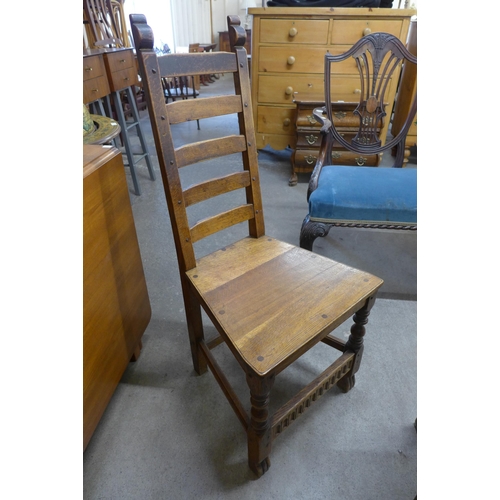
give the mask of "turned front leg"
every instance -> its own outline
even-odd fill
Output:
[[[249,466],[254,473],[259,477],[263,475],[270,467],[270,461],[269,457],[272,444],[271,425],[269,417],[269,395],[274,382],[274,375],[262,378],[252,374],[247,374],[247,382],[250,389],[251,410],[250,415],[250,424],[247,432],[248,440],[248,458]]]
[[[376,296],[374,295],[368,299],[363,307],[353,315],[354,325],[351,326],[349,339],[346,344],[346,352],[351,352],[355,353],[355,356],[352,368],[336,385],[345,393],[346,393],[355,386],[355,374],[358,370],[360,365],[364,348],[363,342],[365,342],[363,338],[366,332],[365,326],[368,322],[368,317],[373,306],[374,305]]]

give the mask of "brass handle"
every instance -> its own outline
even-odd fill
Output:
[[[307,115],[307,117],[308,121],[312,124],[316,124],[317,123],[316,120],[313,115]]]
[[[290,95],[293,93],[293,87],[289,86],[285,89],[285,94]]]
[[[291,56],[289,58],[288,56],[287,63],[289,65],[293,65],[295,62],[295,57]]]
[[[98,92],[98,89],[97,88],[95,89],[91,89],[91,92],[95,92],[93,93]]]
[[[363,32],[363,36],[367,36],[368,35],[372,33],[370,32],[372,32],[370,28],[368,28],[368,27],[364,29]]]
[[[305,159],[306,163],[310,165],[314,163],[315,163],[316,159],[317,158],[311,155],[308,155]]]
[[[127,62],[126,61],[125,59],[122,59],[118,62],[123,63]]]
[[[85,67],[85,71],[92,71],[92,67]]]
[[[361,94],[361,90],[360,89],[356,89],[352,92],[355,94]]]
[[[345,118],[347,115],[347,113],[340,111],[338,111],[334,113],[334,116],[340,120],[341,119]]]
[[[123,77],[125,78],[122,80],[127,81],[129,80],[129,77]]]
[[[289,35],[290,37],[294,37],[296,36],[298,32],[296,28],[294,27],[292,27],[289,31]]]
[[[306,138],[308,144],[312,145],[317,141],[318,137],[311,134],[310,136],[306,136],[305,138]]]
[[[355,160],[358,166],[362,166],[366,164],[367,158],[361,157],[357,157],[359,158],[355,158]]]
[[[283,121],[283,125],[285,126],[289,126],[291,122],[292,121],[288,118],[287,118]]]
[[[341,154],[341,153],[334,151],[332,151],[332,159],[340,159],[342,155]]]

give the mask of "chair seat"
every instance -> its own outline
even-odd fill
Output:
[[[341,324],[359,309],[361,303],[381,285],[382,280],[372,275],[267,236],[257,238],[246,238],[198,260],[196,268],[187,272],[188,277],[209,308],[209,315],[219,326],[218,330],[235,355],[245,362],[259,375],[264,375],[276,368],[279,372],[320,340],[335,327]]]
[[[378,223],[382,222],[396,225],[409,223],[416,224],[417,220],[417,170],[413,168],[394,168],[380,167],[376,168],[344,166],[323,166],[320,176],[317,189],[312,192],[309,199],[309,215],[311,221],[324,222],[356,222],[360,221]]]

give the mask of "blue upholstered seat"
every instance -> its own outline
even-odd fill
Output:
[[[392,168],[380,167],[376,168],[345,166],[324,166],[321,172],[317,189],[312,192],[309,199],[309,215],[311,221],[322,222],[343,222],[358,221],[395,224],[417,223],[417,168]]]

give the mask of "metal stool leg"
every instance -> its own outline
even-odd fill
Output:
[[[135,96],[132,87],[128,87],[126,90],[128,99],[131,109],[138,136],[140,141],[145,160],[147,165],[151,180],[155,180],[155,175],[150,157],[147,146],[140,123],[140,118],[136,103]]]
[[[141,193],[135,170],[135,166],[134,157],[128,135],[128,125],[126,122],[119,91],[114,91],[112,94],[116,112],[121,129],[123,141],[129,166],[132,179],[134,186],[135,194],[139,196]]]

